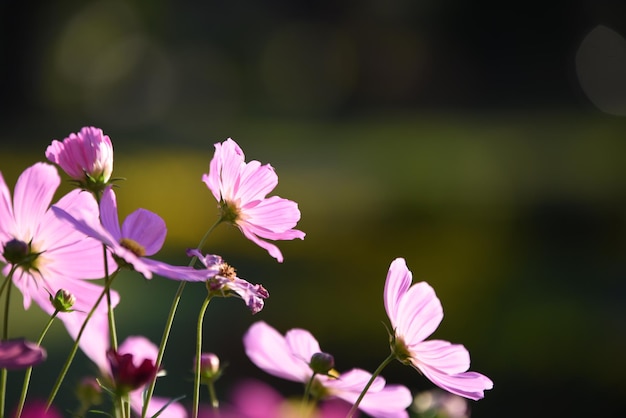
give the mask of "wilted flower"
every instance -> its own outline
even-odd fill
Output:
[[[13,282],[23,295],[24,308],[29,309],[32,299],[49,315],[55,310],[48,297],[56,294],[59,289],[64,289],[78,298],[73,308],[77,311],[58,315],[74,339],[86,316],[102,291],[102,287],[84,280],[104,278],[104,263],[101,243],[86,236],[58,217],[48,208],[61,179],[54,166],[38,162],[25,170],[16,182],[13,201],[4,179],[0,173],[0,246],[4,249],[0,260],[10,263],[1,272],[6,276],[11,272],[11,264],[15,267]],[[98,208],[92,195],[75,189],[61,198],[56,205],[70,215],[79,213],[86,218],[98,218]],[[95,316],[107,312],[106,303],[100,303]],[[119,300],[118,293],[111,291],[112,305],[116,305]],[[5,253],[13,254],[7,260]],[[13,258],[20,254],[22,258]]]
[[[301,329],[292,329],[283,336],[264,322],[257,322],[251,326],[244,336],[244,345],[246,353],[253,363],[268,373],[284,379],[306,383],[310,380],[314,373],[310,363],[314,355],[322,352],[318,342],[308,331]],[[406,387],[399,385],[386,385],[385,380],[379,376],[374,381],[358,407],[366,413],[374,417],[397,418],[409,416],[405,409],[412,403],[411,393]],[[314,397],[322,398],[336,397],[354,404],[372,375],[362,369],[353,369],[347,372],[339,374],[333,371],[327,375],[315,374],[312,390]]]
[[[154,213],[144,209],[138,209],[126,217],[121,227],[118,219],[116,195],[109,185],[103,192],[100,204],[100,219],[102,223],[85,213],[72,214],[57,205],[53,206],[52,210],[61,218],[69,222],[79,231],[100,241],[108,247],[119,265],[128,267],[140,273],[147,279],[151,279],[153,273],[175,280],[190,281],[205,281],[219,272],[218,268],[201,270],[197,270],[190,267],[174,266],[146,257],[153,255],[160,250],[164,243],[167,232],[164,220]]]
[[[214,295],[230,296],[235,295],[244,300],[249,309],[255,314],[262,310],[264,306],[264,299],[269,298],[269,293],[262,285],[258,284],[253,285],[247,281],[236,276],[235,269],[224,262],[220,256],[212,255],[203,256],[197,249],[192,249],[187,251],[188,256],[196,256],[206,268],[210,269],[212,275],[216,268],[219,271],[207,280],[207,289]]]
[[[441,340],[423,341],[434,332],[443,318],[442,306],[432,287],[427,282],[420,282],[411,286],[412,276],[403,258],[398,258],[391,263],[385,284],[384,295],[384,304],[393,329],[392,344],[391,348],[399,361],[411,365],[423,374],[436,385],[450,392],[476,401],[484,397],[484,391],[493,388],[493,382],[482,374],[468,371],[470,364],[469,352],[461,345]]]
[[[202,175],[202,180],[212,192],[219,204],[222,219],[236,225],[247,238],[268,251],[271,256],[282,262],[284,257],[276,245],[263,240],[291,240],[296,238],[303,239],[305,235],[302,231],[293,229],[296,225],[300,218],[300,212],[295,202],[275,196],[265,197],[278,185],[278,178],[273,168],[269,164],[263,165],[257,161],[245,162],[244,151],[230,138],[222,143],[215,143],[215,153],[210,165],[210,173]]]
[[[47,356],[46,350],[40,346],[23,338],[19,338],[4,341],[0,341],[0,369],[7,369],[14,370],[23,369],[37,365],[43,362]]]
[[[71,178],[75,180],[84,188],[90,190],[101,190],[111,177],[113,166],[113,148],[110,138],[103,134],[102,130],[94,127],[83,127],[78,134],[72,133],[62,141],[53,140],[46,150],[45,155],[52,162],[59,165]]]

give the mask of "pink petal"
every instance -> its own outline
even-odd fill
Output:
[[[279,240],[298,238],[304,238],[304,233],[300,232],[296,236],[282,235],[288,232],[291,228],[295,227],[301,216],[297,203],[290,200],[284,199],[276,196],[272,196],[255,204],[254,206],[242,206],[241,219],[252,226],[254,233],[264,238]]]
[[[411,287],[401,298],[397,306],[396,333],[403,338],[405,343],[410,346],[419,343],[432,334],[436,329],[443,318],[443,310],[440,302],[431,286],[425,282],[419,282]]]
[[[403,258],[396,258],[391,264],[386,279],[384,291],[384,305],[392,326],[394,329],[397,325],[397,313],[399,301],[409,288],[412,282],[412,273],[409,271]]]
[[[13,206],[16,225],[16,238],[26,241],[28,241],[35,235],[37,226],[50,205],[54,194],[60,183],[60,178],[54,166],[44,163],[37,163],[24,171],[19,177],[15,187]]]
[[[278,184],[278,178],[272,166],[268,164],[264,165],[257,161],[251,161],[241,170],[239,184],[234,197],[238,201],[245,205],[245,203],[258,200],[263,200]]]
[[[145,359],[149,360],[155,363],[158,355],[158,347],[144,336],[128,336],[118,349],[118,354],[133,354],[133,365],[134,363],[138,368]]]
[[[285,335],[285,339],[290,352],[295,356],[301,359],[306,363],[310,363],[312,356],[317,353],[320,353],[321,351],[318,341],[314,337],[309,331],[302,329],[290,329]]]
[[[244,236],[251,241],[260,247],[264,249],[274,258],[280,263],[282,263],[284,259],[282,253],[279,248],[275,245],[266,241],[262,240],[252,233],[247,226],[243,226],[239,224],[240,229]]]
[[[493,388],[493,382],[488,378],[480,373],[472,372],[468,372],[451,375],[446,374],[422,364],[419,368],[426,377],[439,387],[457,395],[474,400],[478,400],[484,398],[484,390],[488,390]]]
[[[103,193],[100,204],[100,219],[103,226],[115,240],[118,243],[122,237],[122,232],[120,228],[116,198],[116,196],[111,186],[108,186]]]
[[[138,209],[126,217],[122,226],[122,238],[129,238],[135,241],[144,247],[146,256],[152,255],[159,251],[162,247],[166,237],[167,231],[165,223],[161,217],[145,209]]]
[[[293,356],[286,342],[285,338],[281,335],[272,327],[261,321],[253,324],[244,336],[243,340],[246,354],[255,365],[266,372],[275,376],[294,381],[305,382],[309,379],[312,374],[307,362]]]
[[[359,406],[361,410],[375,418],[409,418],[407,409],[411,404],[413,400],[411,393],[405,386],[397,385],[389,385],[379,392],[368,393],[363,399]]]
[[[13,238],[15,223],[13,212],[12,201],[9,189],[1,173],[0,174],[0,241],[7,241]]]
[[[324,378],[324,385],[330,389],[331,389],[332,393],[338,395],[339,392],[348,392],[356,394],[353,401],[349,401],[353,403],[364,388],[372,376],[372,374],[362,369],[352,369],[343,373],[337,378]],[[381,391],[385,386],[385,379],[378,375],[368,390],[368,393]],[[341,397],[344,399],[349,400],[347,398]]]
[[[424,364],[431,368],[436,369],[447,374],[455,374],[465,372],[469,369],[470,363],[470,356],[468,351],[463,345],[453,344],[449,342],[440,340],[430,340],[419,343],[410,349],[415,353],[413,359],[415,364]]]
[[[200,270],[185,266],[173,266],[163,262],[146,258],[140,258],[137,263],[133,263],[133,265],[138,272],[137,265],[141,264],[143,266],[140,267],[142,274],[146,275],[146,270],[166,278],[180,281],[199,282],[204,282],[209,278],[215,275],[212,269],[202,269]]]
[[[169,404],[165,410],[159,414],[159,418],[186,418],[188,415],[186,410],[179,402],[174,402]],[[141,416],[143,408],[143,389],[139,389],[130,393],[130,399],[131,407],[137,416]],[[167,405],[170,399],[166,398],[153,396],[147,409],[147,416],[154,416],[163,406]]]

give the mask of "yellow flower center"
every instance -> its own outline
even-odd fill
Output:
[[[120,245],[135,254],[136,256],[141,257],[145,256],[146,252],[144,247],[135,241],[131,239],[127,238],[122,238],[120,241]]]

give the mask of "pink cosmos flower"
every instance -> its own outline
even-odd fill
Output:
[[[1,270],[5,276],[9,274],[12,265],[17,266],[13,276],[13,282],[23,295],[24,309],[29,309],[32,299],[49,315],[55,310],[50,300],[50,295],[56,295],[61,288],[75,296],[74,312],[59,313],[58,317],[63,321],[70,334],[75,338],[81,325],[102,291],[102,287],[84,280],[104,277],[104,263],[101,243],[86,236],[64,221],[59,219],[48,208],[60,181],[56,168],[49,164],[38,163],[24,170],[16,183],[13,202],[5,180],[0,173],[0,245],[3,249],[0,260],[8,264]],[[70,214],[81,213],[85,218],[98,218],[98,209],[92,195],[75,189],[60,199],[56,206]],[[106,303],[101,303],[93,316],[106,315],[107,309]],[[118,304],[119,295],[112,291],[112,305]]]
[[[63,418],[62,414],[54,407],[48,408],[46,402],[42,400],[34,400],[26,403],[22,412],[20,416],[22,418]],[[12,415],[13,418],[17,418],[17,411],[14,411]]]
[[[59,165],[70,177],[84,185],[92,183],[102,185],[107,183],[111,176],[113,168],[113,148],[110,138],[100,129],[93,127],[83,127],[78,134],[71,134],[61,142],[57,140],[53,140],[46,150],[45,155],[52,162]]]
[[[384,304],[394,332],[392,349],[401,362],[411,365],[423,374],[436,385],[454,394],[474,400],[483,399],[485,390],[492,389],[493,383],[490,379],[479,373],[467,371],[470,365],[470,356],[464,346],[441,340],[424,341],[436,330],[443,318],[443,308],[432,287],[427,282],[420,282],[411,286],[412,274],[408,269],[404,259],[398,258],[391,263],[385,284],[384,295]]]
[[[207,281],[208,290],[216,294],[220,294],[227,297],[235,295],[244,300],[246,304],[253,314],[260,312],[264,306],[264,300],[269,297],[268,291],[260,284],[253,285],[247,281],[236,276],[235,269],[224,262],[220,256],[212,255],[203,256],[198,249],[192,249],[187,251],[188,256],[196,256],[206,268],[213,269],[218,266],[221,271]]]
[[[174,266],[146,257],[153,255],[161,249],[165,240],[167,231],[164,220],[154,213],[144,209],[139,209],[128,215],[121,226],[118,219],[116,195],[109,185],[103,192],[100,204],[100,221],[88,213],[82,212],[72,214],[57,205],[51,208],[59,217],[69,222],[80,232],[96,239],[103,243],[109,248],[118,264],[135,270],[141,274],[147,279],[151,279],[153,273],[175,280],[188,281],[204,281],[220,272],[218,266],[209,266],[203,270],[197,270],[190,267]]]
[[[110,343],[108,324],[105,317],[105,321],[90,321],[87,327],[87,331],[90,337],[85,345],[81,347],[83,351],[98,367],[102,375],[111,384],[120,383],[127,384],[129,389],[132,383],[133,388],[129,395],[131,408],[141,417],[143,405],[143,392],[154,376],[154,367],[158,354],[158,347],[143,336],[130,336],[120,345],[113,356],[108,348]],[[183,406],[176,402],[171,402],[159,416],[163,418],[187,418],[187,413]],[[153,416],[171,400],[153,396],[147,410],[147,416]],[[144,379],[145,375],[149,375],[149,379]]]
[[[215,413],[211,408],[202,409],[199,416],[201,418],[292,418],[345,418],[350,409],[350,404],[336,397],[323,402],[315,408],[311,407],[303,410],[301,399],[295,400],[286,399],[274,389],[265,383],[251,379],[247,379],[238,383],[231,393],[230,398],[232,405],[221,406],[219,413]]]
[[[283,258],[281,251],[275,245],[264,240],[291,240],[296,238],[303,239],[305,235],[302,231],[293,229],[296,225],[300,218],[300,212],[295,202],[275,196],[265,197],[278,185],[278,178],[273,168],[269,164],[263,165],[257,161],[245,162],[245,157],[243,152],[236,142],[229,138],[222,143],[215,143],[215,153],[210,165],[210,173],[202,175],[202,180],[209,188],[220,205],[222,219],[234,223],[249,240],[268,251],[271,256],[282,262]]]
[[[315,338],[307,331],[302,329],[292,329],[282,336],[275,329],[263,322],[257,322],[251,326],[244,336],[244,345],[246,353],[253,363],[270,374],[289,380],[307,383],[314,374],[310,364],[313,356],[321,352],[319,344]],[[393,418],[408,417],[406,409],[412,402],[411,392],[405,387],[400,385],[387,385],[382,377],[377,377],[359,405],[359,409],[375,418]],[[316,395],[339,398],[354,404],[372,375],[362,369],[353,369],[334,377],[316,373],[312,391]]]
[[[15,339],[0,341],[0,368],[4,368],[14,370],[23,369],[40,364],[46,359],[47,355],[46,350],[42,347],[23,338]]]

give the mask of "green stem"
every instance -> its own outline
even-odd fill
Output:
[[[370,379],[354,404],[348,413],[346,418],[352,418],[358,407],[363,398],[372,384],[376,378],[389,363],[395,359],[396,355],[392,352],[378,367],[372,375]]]
[[[205,299],[201,307],[197,323],[196,360],[194,378],[193,407],[192,405],[192,418],[198,418],[199,399],[200,379],[201,350],[202,352],[202,328],[204,316],[208,306],[212,298],[213,297],[209,294]],[[213,408],[218,410],[219,406],[218,400],[213,392],[211,398]]]
[[[0,295],[4,290],[6,286],[7,290],[5,309],[5,313],[3,329],[2,340],[8,340],[8,326],[10,293],[13,275],[17,267],[16,265],[12,265],[11,269],[4,282],[0,291]],[[4,368],[0,370],[0,417],[4,417],[6,398],[6,390],[8,375],[8,370]]]
[[[110,340],[111,348],[116,351],[118,346],[115,321],[113,310],[113,307],[111,301],[110,282],[108,261],[107,252],[107,247],[103,244],[104,267],[105,273],[105,287],[108,283],[106,295],[107,303],[107,311],[109,328]]]
[[[308,404],[311,389],[316,373],[314,372],[305,387],[305,391],[303,397],[302,404],[304,405]]]
[[[216,394],[215,387],[215,379],[210,379],[207,385],[208,387],[209,396],[211,400],[213,411],[213,416],[215,417],[219,417],[219,401]]]
[[[66,361],[61,372],[58,377],[49,396],[47,403],[47,408],[49,408],[54,400],[70,366],[77,351],[79,342],[86,327],[88,322],[104,297],[107,293],[117,273],[116,271],[110,278],[97,300],[85,319],[81,327]]]
[[[33,368],[31,365],[26,371],[21,395],[19,400],[16,417],[19,418],[23,410],[29,386],[30,379],[32,372]],[[55,310],[48,320],[37,342],[37,345],[40,346],[43,340],[54,320],[59,312],[58,310]]]
[[[160,368],[171,329],[176,311],[186,284],[186,282],[182,281],[179,286],[177,291],[174,297],[166,323],[160,344],[155,366]],[[156,379],[153,379],[146,391],[142,412],[142,418],[146,418],[148,407],[156,385]],[[201,250],[210,233],[224,220],[220,217],[207,231],[202,238],[197,248]],[[198,258],[193,256],[188,266],[194,266]]]

